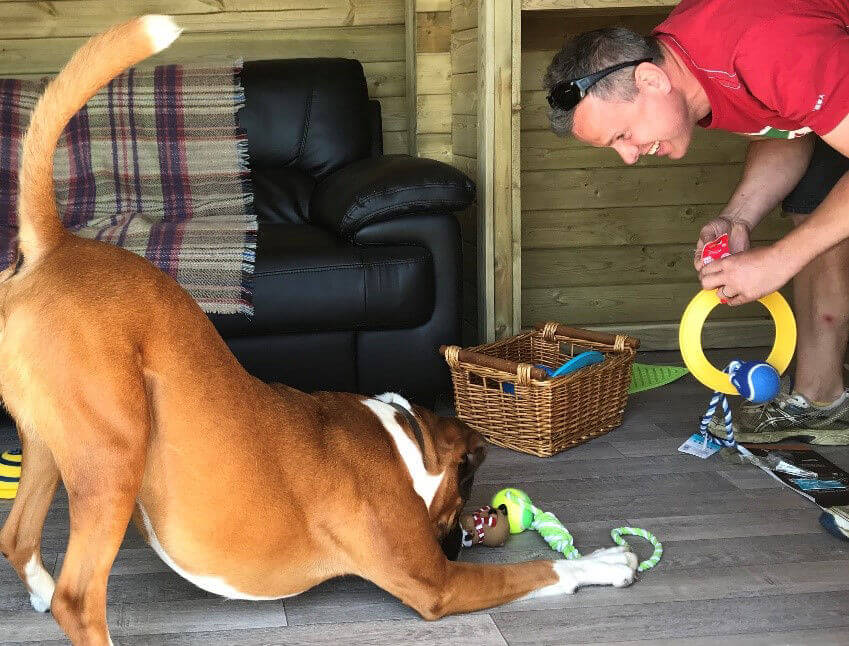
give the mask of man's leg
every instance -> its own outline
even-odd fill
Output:
[[[842,369],[849,333],[849,241],[845,241],[814,259],[793,280],[793,303],[798,329],[795,378],[792,393],[782,392],[774,401],[761,405],[744,404],[735,416],[735,434],[738,441],[766,443],[792,439],[819,444],[849,444],[849,395],[844,393]],[[801,180],[783,203],[784,212],[798,225],[816,209],[844,173],[849,172],[849,159],[817,139],[809,167]],[[718,421],[714,432],[724,437],[724,424],[720,430]]]
[[[827,405],[838,399],[843,393],[843,360],[849,338],[849,241],[844,241],[811,261],[793,280],[793,299],[798,331],[794,391],[803,395],[814,404]],[[795,225],[799,224],[808,216],[789,213]]]

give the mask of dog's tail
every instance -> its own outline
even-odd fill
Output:
[[[178,37],[181,31],[170,17],[158,15],[146,15],[118,25],[90,39],[75,53],[56,78],[51,81],[35,107],[23,142],[20,166],[18,208],[19,238],[19,253],[27,264],[40,258],[56,246],[66,234],[58,215],[53,186],[53,159],[56,146],[63,129],[74,114],[101,88],[125,69],[166,48]]]

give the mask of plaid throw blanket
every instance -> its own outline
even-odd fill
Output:
[[[179,66],[163,66],[152,69],[131,69],[104,88],[73,118],[62,135],[54,161],[54,176],[58,206],[65,226],[79,235],[109,242],[144,256],[179,282],[207,312],[253,314],[251,292],[257,223],[249,205],[252,198],[248,176],[246,135],[237,127],[235,113],[245,100],[238,78],[239,68],[190,68]],[[47,81],[0,80],[0,270],[12,262],[16,252],[17,218],[17,181],[20,146],[32,108]]]

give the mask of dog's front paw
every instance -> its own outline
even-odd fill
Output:
[[[598,550],[583,558],[575,561],[576,567],[575,575],[578,580],[578,585],[611,585],[615,587],[625,587],[631,584],[635,580],[638,561],[637,556],[622,546],[617,546]]]

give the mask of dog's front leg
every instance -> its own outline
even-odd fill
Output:
[[[634,580],[637,563],[636,556],[620,547],[604,549],[578,560],[537,561],[500,565],[451,562],[445,558],[435,541],[431,544],[423,536],[415,547],[408,543],[384,554],[380,569],[361,573],[413,608],[426,619],[436,619],[446,615],[468,612],[492,607],[529,596],[543,596],[572,593],[579,587],[586,585],[610,585],[621,587],[628,585]]]

